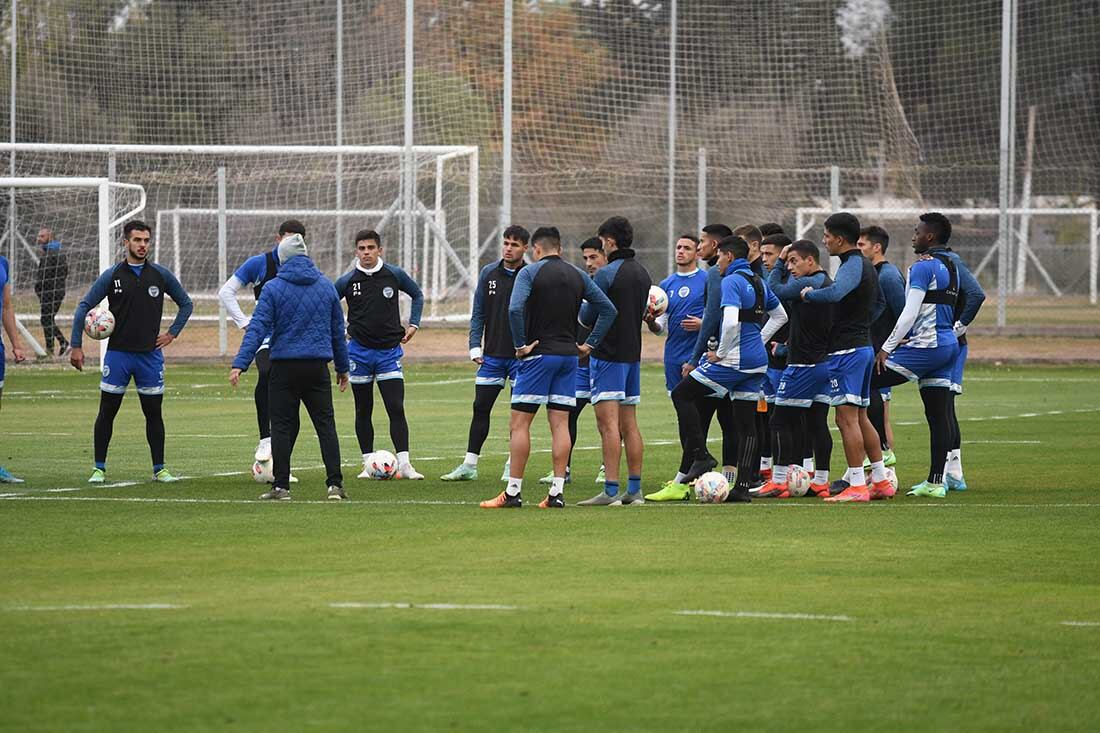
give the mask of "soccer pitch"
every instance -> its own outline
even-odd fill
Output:
[[[499,400],[477,483],[445,484],[436,478],[461,461],[473,392],[471,365],[407,364],[413,464],[429,478],[421,482],[359,482],[351,393],[335,395],[350,502],[326,502],[317,441],[305,415],[293,463],[298,478],[292,503],[262,503],[248,472],[256,440],[251,373],[234,392],[223,368],[173,364],[169,355],[165,409],[168,467],[189,480],[173,485],[153,485],[141,411],[132,388],[116,422],[105,487],[88,487],[98,373],[9,367],[3,402],[1,461],[28,483],[0,490],[0,729],[37,730],[631,729],[1087,729],[1100,717],[1100,501],[1096,497],[1100,374],[1089,368],[970,368],[959,408],[968,491],[938,502],[901,496],[927,469],[927,433],[914,388],[896,388],[893,406],[902,490],[894,501],[832,507],[812,498],[717,507],[689,504],[540,511],[538,478],[549,469],[548,430],[539,415],[522,511],[480,511],[476,502],[500,492],[507,431],[507,400]],[[644,367],[640,422],[647,444],[644,485],[649,492],[676,470],[676,426],[657,364]],[[590,497],[600,459],[594,417],[583,414],[568,502]],[[390,449],[384,411],[376,407],[377,447]],[[838,437],[831,469],[843,471]]]

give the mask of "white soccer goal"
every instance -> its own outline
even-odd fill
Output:
[[[1018,265],[1012,287],[1018,294],[1027,291],[1027,271],[1032,268],[1039,276],[1039,282],[1031,290],[1060,297],[1074,284],[1057,281],[1051,273],[1051,263],[1064,259],[1067,263],[1060,263],[1055,272],[1076,272],[1080,278],[1086,270],[1078,263],[1087,257],[1087,284],[1090,302],[1096,305],[1098,296],[1098,270],[1100,266],[1100,212],[1094,204],[1086,207],[1063,208],[1049,207],[1011,208],[1006,211],[1015,224],[1012,228],[1013,241],[1008,244]],[[953,231],[950,247],[957,251],[978,278],[982,278],[996,257],[1001,245],[997,240],[999,208],[960,208],[927,206],[922,208],[884,207],[843,208],[858,217],[863,225],[878,224],[891,234],[890,259],[898,264],[912,262],[913,255],[909,245],[913,228],[920,215],[929,211],[937,211],[952,219]],[[804,238],[834,210],[830,207],[803,207],[796,210],[796,238]],[[1039,246],[1031,235],[1032,231],[1045,225],[1052,231],[1068,231],[1071,241]],[[1077,226],[1065,227],[1067,221],[1076,220]],[[987,284],[996,279],[992,274],[986,280]],[[1041,246],[1043,257],[1035,253]]]
[[[385,260],[403,267],[425,290],[425,317],[442,320],[468,319],[478,271],[479,217],[478,147],[454,145],[424,146],[192,145],[131,145],[0,143],[0,153],[14,154],[16,172],[22,176],[53,177],[90,173],[141,185],[148,192],[147,223],[154,226],[155,259],[176,272],[195,302],[194,325],[179,349],[192,356],[224,355],[235,347],[236,329],[228,329],[225,314],[215,296],[220,286],[245,258],[269,249],[278,224],[286,218],[300,218],[306,226],[311,255],[325,275],[334,279],[354,265],[354,232],[373,227],[382,234]],[[62,240],[87,240],[85,234],[66,234],[82,228],[89,214],[75,208],[71,213],[57,212],[52,218]],[[71,274],[64,314],[94,279],[92,271]],[[25,237],[47,222],[40,217],[17,214],[17,229]],[[20,278],[34,263],[21,260]]]
[[[27,266],[11,268],[16,277],[30,279],[40,254],[23,233],[11,226],[21,216],[33,229],[50,228],[56,237],[64,237],[69,264],[66,305],[72,302],[72,308],[63,308],[57,320],[62,324],[71,323],[71,312],[91,281],[116,260],[119,241],[116,229],[145,210],[147,199],[145,189],[139,184],[116,182],[104,177],[6,177],[0,178],[0,189],[8,192],[9,218],[3,237],[8,246],[9,261],[25,262]],[[16,299],[15,309],[21,333],[38,355],[45,355],[45,351],[24,324],[23,320],[38,321],[37,302],[24,296]],[[107,342],[101,342],[100,354]],[[81,283],[74,288],[74,280]]]

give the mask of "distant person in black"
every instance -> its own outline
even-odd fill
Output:
[[[560,234],[554,226],[536,229],[531,239],[536,262],[523,268],[516,277],[509,307],[509,317],[515,355],[521,363],[513,389],[510,431],[510,476],[505,491],[493,499],[481,503],[482,508],[518,508],[522,506],[521,489],[530,450],[530,426],[540,405],[546,405],[552,438],[553,479],[547,497],[539,504],[540,508],[563,508],[565,471],[570,449],[568,416],[576,401],[574,394],[578,356],[586,356],[603,340],[616,314],[615,306],[582,270],[562,260]],[[587,340],[577,345],[577,330],[582,301],[586,301],[599,315]]]
[[[40,322],[44,332],[47,352],[52,353],[55,338],[58,344],[58,355],[62,356],[69,350],[69,343],[55,323],[55,318],[65,297],[68,271],[67,256],[62,250],[61,242],[54,238],[52,230],[44,227],[38,233],[36,242],[43,250],[35,272],[34,291],[40,302]]]
[[[647,311],[651,276],[637,260],[633,248],[633,227],[625,217],[613,216],[602,223],[597,233],[608,256],[608,264],[597,272],[593,280],[617,308],[617,316],[605,339],[593,352],[590,362],[591,400],[595,410],[602,443],[605,478],[603,491],[579,504],[583,506],[626,505],[644,502],[641,486],[644,444],[637,422],[637,406],[640,402],[641,321]],[[624,445],[627,459],[628,475],[627,491],[620,494],[619,468]],[[581,321],[587,324],[592,323],[595,310],[591,303],[582,312]]]
[[[514,385],[519,366],[511,338],[508,310],[516,275],[524,265],[530,237],[529,232],[521,226],[511,224],[502,234],[501,259],[485,266],[480,273],[471,313],[469,337],[469,357],[478,367],[475,379],[475,394],[466,455],[462,464],[440,478],[444,481],[460,481],[477,480],[477,468],[481,451],[490,431],[490,418],[493,407],[507,379]]]

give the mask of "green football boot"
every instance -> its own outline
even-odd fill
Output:
[[[645,500],[659,502],[684,501],[689,501],[692,493],[692,487],[688,484],[678,483],[674,481],[670,480],[663,485],[661,489],[653,493],[644,495]]]
[[[935,484],[925,481],[914,486],[907,492],[907,496],[938,498],[945,498],[947,494],[947,488],[942,484]]]
[[[181,479],[172,475],[166,468],[163,468],[154,474],[153,481],[160,483],[171,483],[180,481]]]
[[[105,483],[105,472],[103,469],[95,468],[91,476],[88,480],[88,483],[95,484],[101,484]]]
[[[601,466],[595,481],[596,484],[604,484],[606,479],[605,478],[605,467],[601,463]]]
[[[478,472],[476,466],[471,466],[465,463],[462,463],[452,471],[442,476],[440,480],[449,482],[454,481],[471,481],[476,480],[478,476]]]
[[[540,478],[539,481],[540,484],[551,485],[554,477],[553,470],[552,470],[545,476]],[[564,478],[564,484],[571,484],[571,473],[568,469]]]

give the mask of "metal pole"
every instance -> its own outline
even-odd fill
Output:
[[[336,7],[336,119],[336,145],[343,145],[343,0],[337,0]],[[343,224],[343,216],[337,213],[335,225],[335,268],[337,276],[342,270]],[[343,207],[343,154],[338,152],[336,164],[335,208],[340,211]]]
[[[840,199],[840,169],[838,165],[832,165],[830,168],[830,206],[833,213],[837,213],[840,209],[841,204]],[[838,257],[830,256],[829,269],[831,275],[835,275],[840,261]]]
[[[1012,43],[1012,23],[1014,0],[1002,0],[1001,68],[1000,111],[999,178],[998,263],[997,282],[998,301],[997,306],[997,326],[1002,329],[1005,325],[1006,316],[1007,269],[1009,265],[1008,248],[1010,225],[1009,219],[1011,168],[1011,119],[1010,90],[1013,82],[1011,71],[1014,49]]]
[[[98,225],[99,271],[103,272],[112,266],[112,260],[113,244],[110,233],[110,184],[105,182],[98,186]],[[99,340],[99,356],[102,364],[109,339]]]
[[[666,246],[668,251],[667,271],[672,271],[674,267],[675,217],[675,160],[677,127],[676,106],[677,90],[676,86],[677,20],[677,0],[671,0],[670,6],[669,69],[668,129],[667,216]]]
[[[500,226],[501,231],[511,224],[512,216],[512,119],[513,97],[513,30],[514,0],[505,0],[504,4],[503,75],[502,163],[502,188],[501,195]]]
[[[1008,161],[1009,159],[1008,186],[1010,206],[1016,206],[1016,194],[1015,181],[1017,158],[1016,144],[1017,128],[1017,36],[1018,0],[1012,0],[1012,13],[1010,31],[1010,38],[1012,51],[1010,59],[1009,114]],[[1010,212],[1008,234],[1004,241],[1007,251],[1005,260],[1009,269],[1006,275],[1006,293],[1012,283],[1012,257],[1019,241],[1016,232],[1018,226],[1017,217]]]
[[[223,165],[217,168],[217,189],[218,211],[217,221],[218,253],[218,282],[224,282],[228,279],[227,270],[227,225],[226,210],[227,206],[226,177],[226,169]],[[225,307],[219,300],[218,323],[219,354],[224,357],[228,352],[227,338],[227,315]]]
[[[181,226],[180,215],[174,211],[172,218],[173,222],[173,272],[177,278],[182,282],[181,251]]]
[[[17,77],[17,12],[18,0],[11,0],[10,6],[11,12],[10,41],[11,57],[9,107],[9,122],[10,142],[14,144],[16,140],[16,99]],[[9,273],[9,280],[14,289],[17,272],[15,253],[17,219],[15,189],[11,187],[9,194],[8,228],[9,238],[9,262],[12,269]],[[14,151],[9,154],[9,177],[16,177],[16,155]]]
[[[1028,212],[1021,215],[1019,221],[1019,230],[1016,239],[1017,252],[1014,291],[1018,294],[1022,294],[1026,287],[1027,261],[1029,251],[1030,219],[1032,215]],[[1023,179],[1020,208],[1029,209],[1031,205],[1032,174],[1033,154],[1035,138],[1036,107],[1032,104],[1028,111],[1027,139],[1025,150],[1024,179]]]
[[[1094,207],[1090,215],[1090,238],[1089,249],[1090,255],[1089,280],[1090,304],[1096,305],[1098,298],[1097,288],[1098,266],[1098,236],[1100,236],[1100,216],[1094,204]]]
[[[468,204],[469,232],[469,255],[468,268],[470,292],[469,297],[469,306],[472,310],[473,300],[477,284],[479,257],[480,255],[479,236],[479,152],[476,147],[470,157],[469,182],[470,191]]]
[[[405,34],[404,45],[405,74],[404,85],[404,141],[405,151],[404,202],[402,244],[402,260],[401,265],[407,267],[412,247],[415,213],[414,209],[415,161],[413,147],[414,59],[414,0],[405,0]]]
[[[707,203],[707,151],[705,147],[698,148],[697,166],[698,170],[697,177],[697,235],[706,225]]]

